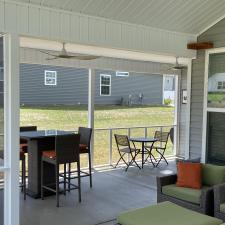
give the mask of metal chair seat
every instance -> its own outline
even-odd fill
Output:
[[[136,152],[140,151],[140,149],[130,148],[126,147],[128,148],[124,148],[120,149],[120,151],[125,153]]]

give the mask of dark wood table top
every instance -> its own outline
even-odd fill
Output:
[[[26,139],[31,139],[29,140],[34,139],[32,140],[36,139],[39,139],[49,137],[54,137],[64,135],[70,134],[74,134],[74,132],[72,131],[53,130],[40,130],[38,131],[32,131],[20,132],[20,137]]]
[[[159,140],[156,138],[151,138],[153,137],[148,138],[142,137],[133,137],[128,139],[133,142],[155,142]]]

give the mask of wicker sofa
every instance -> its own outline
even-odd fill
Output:
[[[225,221],[225,184],[219,184],[221,185],[216,185],[214,188],[214,216]]]
[[[214,214],[214,195],[213,188],[214,186],[225,182],[225,166],[219,166],[207,164],[203,164],[203,176],[202,180],[203,186],[200,190],[196,189],[186,188],[176,186],[177,175],[171,175],[163,177],[157,177],[157,203],[161,202],[168,201],[172,202],[189,209],[205,214],[213,216]]]

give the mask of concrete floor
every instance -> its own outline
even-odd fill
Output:
[[[73,191],[65,196],[61,195],[60,198],[60,206],[58,209],[55,205],[55,197],[53,196],[44,198],[45,200],[36,200],[29,197],[28,196],[25,202],[21,193],[21,225],[95,225],[99,224],[106,225],[111,225],[115,224],[115,219],[118,214],[123,211],[145,206],[156,203],[156,176],[161,176],[175,172],[175,162],[170,160],[169,167],[165,164],[160,165],[158,169],[151,166],[146,165],[142,171],[135,167],[134,167],[125,172],[123,168],[114,169],[110,168],[103,168],[94,171],[93,178],[94,183],[92,189],[89,188],[89,182],[88,178],[82,178],[82,203],[78,203],[78,195],[76,190]]]

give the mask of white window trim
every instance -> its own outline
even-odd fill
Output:
[[[44,76],[45,82],[45,86],[57,86],[57,71],[45,70],[45,78]],[[55,77],[55,83],[53,84],[48,84],[46,81],[46,77],[47,73],[54,73]]]
[[[119,77],[129,77],[129,73],[128,71],[116,71],[116,76]],[[128,73],[127,75],[123,74],[118,74],[121,73]]]
[[[217,84],[217,90],[224,90],[225,88],[225,81],[218,81]]]
[[[100,96],[111,96],[111,75],[107,74],[100,74]],[[110,79],[110,85],[102,85],[102,81],[101,83],[102,77],[109,77]],[[109,94],[108,95],[104,94],[102,94],[102,86],[108,86],[109,88]]]
[[[209,60],[209,56],[210,54],[219,53],[225,53],[225,48],[224,47],[220,48],[217,48],[206,50],[205,55],[205,70],[204,85],[203,112],[203,116],[202,135],[202,150],[201,159],[204,164],[206,161],[206,147],[207,129],[207,113],[210,112],[224,112],[225,114],[225,109],[221,108],[212,108],[208,107],[207,101],[208,95],[208,76]]]

